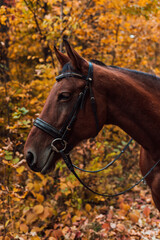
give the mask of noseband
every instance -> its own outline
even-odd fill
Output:
[[[65,162],[68,168],[74,175],[79,181],[82,185],[93,193],[101,196],[108,197],[113,197],[118,196],[125,193],[133,188],[145,179],[150,173],[158,164],[160,160],[156,162],[152,168],[147,172],[147,174],[132,186],[124,191],[112,195],[106,194],[101,194],[97,192],[94,191],[83,182],[79,177],[75,171],[74,168],[76,168],[82,171],[92,173],[100,172],[101,171],[108,168],[110,166],[122,155],[129,145],[133,139],[130,140],[121,152],[113,161],[108,164],[103,168],[95,171],[89,171],[79,168],[73,164],[69,155],[69,151],[73,148],[72,147],[68,145],[68,140],[69,136],[77,117],[78,112],[82,109],[85,103],[86,97],[88,92],[89,92],[93,115],[94,115],[97,133],[97,135],[100,129],[97,114],[96,102],[94,96],[92,89],[93,75],[93,66],[91,62],[89,62],[89,67],[87,76],[73,72],[69,72],[63,73],[57,76],[55,80],[59,81],[65,78],[69,78],[72,77],[82,79],[86,81],[86,84],[83,90],[78,96],[76,103],[74,105],[72,110],[67,119],[60,130],[54,127],[40,118],[37,118],[34,122],[34,126],[35,126],[48,134],[55,139],[51,142],[51,147],[52,151],[59,153]]]

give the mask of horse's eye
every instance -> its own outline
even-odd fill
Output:
[[[69,100],[71,96],[71,93],[67,92],[63,92],[58,95],[58,99],[59,101],[64,100]]]

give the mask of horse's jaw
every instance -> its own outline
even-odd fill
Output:
[[[45,163],[40,172],[43,174],[49,173],[50,172],[55,169],[55,158],[54,160],[55,152],[53,151],[52,150],[49,154],[49,155]]]

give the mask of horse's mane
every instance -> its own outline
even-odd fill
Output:
[[[121,72],[126,73],[130,75],[130,74],[132,75],[134,74],[139,75],[143,76],[142,75],[147,78],[149,77],[150,78],[156,79],[160,80],[160,78],[157,76],[156,75],[143,72],[135,70],[128,69],[126,68],[122,68],[117,66],[107,65],[102,62],[98,60],[92,59],[91,62],[103,67],[108,68],[112,68],[116,70],[121,71]]]
[[[139,71],[135,70],[128,69],[126,68],[122,68],[117,66],[107,65],[102,62],[98,60],[92,59],[93,60],[89,60],[93,63],[102,67],[110,69],[114,69],[115,71],[119,71],[121,72],[129,75],[136,78],[139,76],[141,78],[143,78],[153,80],[158,79],[156,80],[160,81],[160,77],[159,77],[155,75]],[[66,63],[63,67],[63,69],[59,72],[61,73],[65,73],[63,72],[71,71],[69,72],[75,71],[74,69],[70,63],[69,61],[68,63]],[[77,70],[76,71],[78,73],[80,73]]]

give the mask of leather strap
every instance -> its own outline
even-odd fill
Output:
[[[44,131],[54,138],[61,137],[61,132],[57,129],[55,128],[51,125],[43,120],[39,118],[38,118],[34,121],[33,125],[37,127],[43,131]]]

